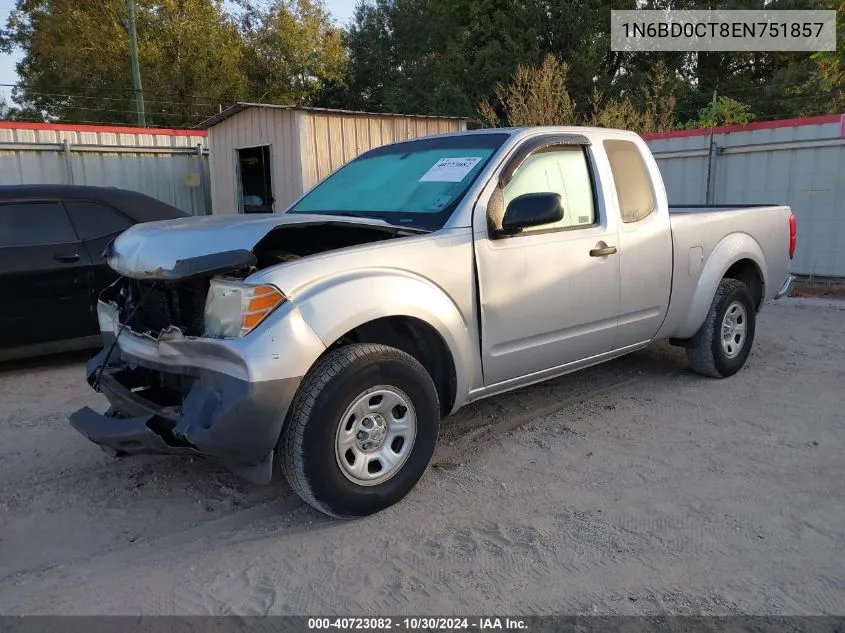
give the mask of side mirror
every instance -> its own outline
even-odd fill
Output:
[[[502,221],[502,229],[504,233],[517,233],[525,228],[556,222],[563,219],[563,206],[560,194],[554,193],[530,193],[519,196],[511,201],[506,208]]]

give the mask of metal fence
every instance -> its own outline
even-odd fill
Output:
[[[814,277],[845,277],[845,114],[791,120],[757,123],[747,126],[670,132],[646,137],[661,169],[671,204],[742,204],[773,203],[790,205],[797,219],[799,233],[792,273]],[[205,214],[211,211],[207,134],[199,130],[157,130],[0,122],[0,184],[45,183],[114,186],[142,192],[194,214]]]
[[[207,135],[204,131],[156,130],[92,126],[70,126],[0,122],[0,185],[25,184],[71,184],[116,187],[138,191],[196,215],[211,213],[209,177]]]
[[[659,163],[671,204],[745,204],[764,203],[790,205],[798,222],[798,240],[791,272],[808,277],[845,277],[845,115],[828,116],[753,124],[742,128],[717,128],[712,131],[694,130],[653,135],[645,137]]]

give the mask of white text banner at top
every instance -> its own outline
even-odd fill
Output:
[[[613,51],[710,51],[811,52],[836,50],[836,10],[612,10],[611,15],[611,47]]]

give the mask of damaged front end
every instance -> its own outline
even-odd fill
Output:
[[[234,472],[255,483],[270,483],[273,454],[289,406],[306,370],[326,347],[304,323],[298,309],[290,301],[280,304],[266,330],[231,339],[203,337],[203,309],[211,278],[193,278],[180,283],[122,278],[103,293],[97,309],[105,348],[87,364],[87,382],[106,397],[110,406],[105,415],[86,407],[70,415],[72,427],[113,455],[146,453],[199,455],[217,460]]]
[[[88,383],[108,399],[110,406],[104,415],[86,407],[71,415],[72,427],[114,455],[145,453],[199,455],[217,460],[251,482],[268,483],[271,478],[273,454],[290,404],[303,377],[326,346],[303,320],[295,304],[273,286],[249,284],[249,276],[256,271],[318,253],[404,235],[393,228],[363,226],[358,223],[304,223],[299,220],[290,226],[265,225],[261,232],[252,234],[250,248],[210,253],[217,230],[204,241],[197,227],[183,221],[171,224],[172,234],[160,225],[120,236],[108,253],[110,265],[125,275],[102,293],[97,309],[105,348],[87,364]],[[169,244],[193,255],[184,258],[161,249]],[[175,238],[184,223],[186,236]]]
[[[292,378],[253,383],[221,372],[196,367],[161,364],[138,360],[123,352],[107,361],[108,348],[87,363],[88,383],[108,399],[110,407],[103,415],[86,406],[71,415],[71,424],[78,431],[112,455],[140,454],[144,453],[199,455],[217,460],[237,474],[256,483],[269,483],[272,472],[272,452],[280,433],[287,408],[301,380]]]

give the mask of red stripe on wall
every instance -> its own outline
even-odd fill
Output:
[[[37,130],[80,132],[97,132],[123,134],[142,134],[172,136],[187,136],[204,137],[208,134],[206,130],[151,128],[143,128],[124,126],[108,126],[73,124],[37,123],[33,123],[18,121],[0,121],[0,129],[14,129]]]
[[[826,115],[769,121],[753,122],[746,125],[729,125],[712,128],[712,132],[716,134],[724,134],[766,129],[774,129],[786,127],[793,127],[807,125],[816,125],[834,123],[839,123],[845,131],[845,115],[832,114]],[[688,137],[707,135],[711,133],[711,128],[699,128],[690,130],[679,130],[642,135],[644,140],[656,140],[669,138]]]

